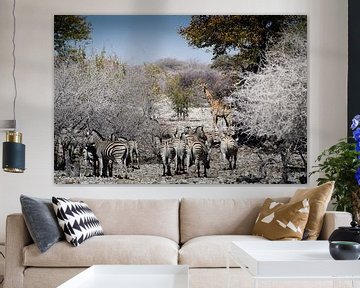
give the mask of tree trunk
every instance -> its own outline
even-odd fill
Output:
[[[283,167],[282,172],[282,183],[288,183],[289,170],[288,163],[288,152],[287,148],[283,148],[285,149],[281,151],[280,154]]]

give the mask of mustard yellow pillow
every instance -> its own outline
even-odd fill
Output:
[[[286,204],[274,201],[268,197],[265,201],[260,211],[252,232],[253,235],[262,236],[270,240],[283,240],[287,239],[296,240],[301,240],[309,215],[309,204],[307,199],[295,203],[291,203]]]
[[[305,228],[305,234],[304,240],[316,240],[320,233],[322,228],[324,215],[331,198],[334,187],[334,182],[332,181],[323,184],[314,188],[302,189],[298,189],[295,193],[293,197],[291,198],[289,203],[294,203],[308,198],[310,206],[310,211],[308,221]]]

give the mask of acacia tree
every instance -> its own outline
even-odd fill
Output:
[[[91,39],[91,24],[86,21],[86,16],[70,15],[54,15],[54,49],[57,57],[65,58],[70,56],[77,57],[84,57],[84,50],[76,48],[75,45],[77,42]]]
[[[179,34],[185,38],[189,45],[199,48],[207,48],[212,50],[214,65],[225,70],[229,70],[229,65],[238,70],[239,66],[244,70],[256,72],[259,66],[264,60],[264,54],[271,38],[274,41],[281,37],[281,32],[290,26],[297,25],[301,25],[306,27],[306,16],[286,15],[202,15],[198,16],[192,16],[190,24],[186,27],[179,28]]]
[[[306,169],[306,160],[304,154],[306,150],[307,134],[307,53],[307,46],[306,31],[301,27],[295,27],[283,33],[281,38],[271,41],[268,49],[265,53],[266,64],[259,69],[258,73],[249,72],[244,75],[245,82],[228,99],[236,108],[235,119],[246,135],[261,139],[266,139],[272,142],[280,155],[283,167],[282,182],[287,183],[289,174],[288,165],[294,152],[299,153],[303,159],[304,169]]]
[[[109,137],[112,133],[129,138],[136,138],[140,137],[146,144],[146,136],[148,127],[144,123],[150,115],[150,113],[155,113],[155,109],[154,103],[157,99],[157,89],[154,90],[156,78],[149,77],[148,72],[145,67],[128,67],[121,63],[116,59],[103,59],[99,66],[99,57],[86,60],[85,64],[61,62],[55,68],[55,72],[54,76],[55,82],[55,125],[54,129],[55,135],[59,134],[62,129],[67,129],[74,126],[77,123],[86,123],[91,128],[97,129],[105,137]]]

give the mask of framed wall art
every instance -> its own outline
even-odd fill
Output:
[[[58,184],[281,184],[303,184],[307,181],[307,17],[302,15],[108,15],[54,15],[54,181]]]

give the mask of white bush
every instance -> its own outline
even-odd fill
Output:
[[[265,55],[265,62],[257,73],[248,73],[242,76],[244,84],[233,93],[228,99],[236,108],[235,119],[245,133],[250,136],[261,137],[270,137],[279,141],[284,141],[290,143],[295,143],[299,141],[306,141],[307,111],[307,42],[305,36],[298,31],[286,32],[278,43],[272,43]]]

